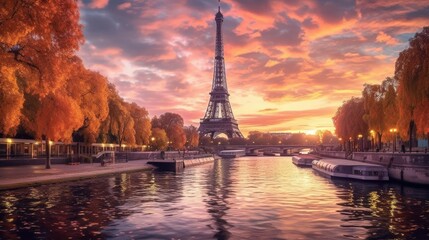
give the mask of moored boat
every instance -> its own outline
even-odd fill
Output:
[[[245,150],[241,149],[237,150],[223,150],[218,153],[218,157],[219,156],[223,158],[235,158],[243,156],[245,156]]]
[[[404,153],[373,152],[354,152],[352,156],[353,160],[362,162],[378,164],[387,167],[390,179],[410,183],[412,184],[429,185],[429,154],[420,152]],[[345,152],[329,151],[324,151],[318,153],[323,156],[330,157],[345,157]]]
[[[379,165],[361,162],[342,159],[320,159],[320,160],[312,164],[312,168],[321,174],[327,177],[332,178],[345,178],[362,180],[377,181],[385,181],[389,180],[388,172],[386,167]]]
[[[313,161],[317,160],[320,158],[313,155],[301,155],[297,156],[293,156],[292,158],[292,162],[297,166],[302,167],[312,167],[312,165]]]

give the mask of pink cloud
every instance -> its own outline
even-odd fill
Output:
[[[116,7],[120,10],[124,10],[127,9],[131,7],[131,3],[129,2],[125,2],[123,3],[117,6],[119,7]]]
[[[271,129],[264,125],[271,124],[277,129],[317,128],[323,126],[332,127],[331,117],[335,112],[335,107],[352,96],[360,96],[363,83],[378,83],[388,76],[392,76],[398,53],[407,47],[407,41],[429,21],[429,16],[425,14],[429,6],[428,1],[340,1],[279,1],[275,0],[259,1],[224,0],[220,2],[224,17],[223,32],[227,78],[234,113],[244,133],[252,129]],[[215,32],[214,15],[217,11],[217,1],[136,1],[119,3],[105,0],[81,5],[86,41],[80,52],[85,64],[107,76],[117,87],[122,97],[147,108],[152,117],[168,111],[181,113],[186,122],[196,124],[204,114],[212,85]],[[307,100],[312,102],[302,112],[288,107],[298,102]],[[249,98],[258,99],[252,104],[253,110],[249,110]]]
[[[109,4],[109,0],[92,0],[90,4],[88,5],[90,8],[99,9],[104,8]]]

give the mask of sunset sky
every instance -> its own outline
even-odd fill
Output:
[[[333,130],[332,117],[343,101],[355,96],[360,96],[364,83],[377,83],[394,74],[394,65],[399,52],[407,48],[409,39],[424,26],[429,25],[429,1],[421,0],[410,1],[386,0],[369,1],[297,0],[223,0],[220,7],[224,17],[223,31],[228,88],[234,114],[244,135],[253,130],[268,132],[313,132],[319,129]],[[214,15],[217,11],[218,0],[138,0],[134,1],[116,0],[84,0],[80,2],[82,23],[86,40],[79,53],[88,68],[99,71],[115,84],[121,96],[129,102],[135,102],[149,111],[151,117],[167,112],[179,113],[184,119],[186,125],[199,126],[199,119],[204,116],[212,83],[215,33]]]

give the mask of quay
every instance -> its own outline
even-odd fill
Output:
[[[110,164],[101,165],[100,163],[86,163],[73,165],[67,164],[53,164],[50,169],[45,169],[45,165],[25,165],[0,167],[0,190],[12,189],[35,186],[52,183],[57,183],[91,178],[101,176],[128,172],[132,172],[157,169],[171,171],[181,171],[186,167],[194,166],[212,162],[216,159],[213,155],[203,155],[201,156],[192,156],[188,158],[175,160],[171,159],[163,160],[156,159],[146,160],[135,160]]]
[[[45,165],[28,165],[20,166],[0,167],[0,190],[12,189],[35,186],[52,183],[58,183],[68,181],[78,180],[91,178],[106,175],[147,170],[151,170],[155,168],[154,166],[147,164],[148,160],[136,160],[131,162],[110,164],[102,167],[100,163],[74,165],[60,164],[53,164],[50,169],[45,169]]]

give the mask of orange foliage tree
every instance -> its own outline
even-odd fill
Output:
[[[337,136],[343,139],[343,141],[350,140],[356,141],[361,134],[364,139],[368,138],[367,137],[368,131],[368,125],[363,119],[365,112],[364,108],[364,104],[362,98],[356,98],[354,97],[349,100],[344,102],[343,105],[338,108],[336,113],[333,118],[333,122],[335,127],[335,131]]]
[[[183,119],[179,114],[173,113],[168,112],[163,114],[158,118],[153,118],[156,120],[152,120],[154,126],[155,125],[160,124],[160,127],[165,130],[165,131],[170,142],[173,148],[178,149],[182,149],[184,146],[186,142],[186,136],[184,130],[183,131],[184,123]],[[159,120],[159,123],[155,122]]]
[[[106,78],[97,72],[94,72],[85,68],[79,58],[75,57],[71,63],[74,70],[71,75],[69,80],[66,86],[68,94],[78,103],[82,112],[84,119],[83,124],[75,134],[80,136],[84,142],[91,143],[95,143],[98,135],[101,123],[105,120],[109,112],[108,103],[108,82]]]
[[[166,133],[164,129],[158,128],[153,128],[152,131],[151,140],[150,144],[152,148],[152,150],[165,150],[168,145],[168,138]]]
[[[70,59],[78,49],[83,40],[83,36],[79,22],[79,10],[77,1],[73,0],[22,1],[18,0],[7,0],[1,2],[0,21],[0,58],[2,62],[2,78],[7,78],[9,83],[12,87],[16,84],[21,87],[20,92],[35,96],[39,101],[41,107],[33,115],[35,122],[32,126],[37,137],[45,137],[46,143],[50,140],[69,140],[72,132],[80,127],[82,115],[79,108],[74,99],[68,96],[64,89],[65,84],[70,74]],[[23,96],[15,92],[5,94],[17,97],[16,109],[20,109],[20,104]],[[8,129],[16,124],[16,119],[20,115],[15,109],[14,117],[8,120]],[[46,168],[50,168],[50,147],[47,147],[47,155]],[[10,132],[3,123],[3,132]],[[14,81],[19,81],[23,84],[12,83]]]
[[[15,76],[14,71],[11,69],[6,67],[0,66],[0,117],[0,133],[4,133],[6,135],[13,134],[13,130],[20,122],[21,109],[22,109],[24,101],[24,97],[22,92],[19,88]],[[0,58],[0,62],[2,61]]]
[[[374,85],[366,84],[364,85],[364,89],[362,93],[362,97],[364,105],[365,114],[364,115],[364,119],[368,125],[369,129],[373,130],[377,134],[378,144],[378,148],[381,149],[381,143],[383,134],[387,133],[392,128],[396,128],[398,119],[396,93],[397,83],[396,79],[388,77],[383,81],[381,85],[375,84]]]
[[[186,137],[186,146],[189,148],[194,148],[198,146],[199,144],[199,136],[198,129],[194,126],[191,125],[184,128],[184,130]]]
[[[102,124],[103,125],[100,133],[102,142],[111,141],[115,141],[121,147],[125,142],[131,145],[135,144],[135,137],[134,120],[129,112],[130,104],[125,102],[118,94],[114,86],[109,84],[109,113],[106,119]]]
[[[429,138],[429,78],[429,27],[424,27],[422,32],[416,34],[410,41],[410,47],[407,49],[401,52],[396,62],[395,71],[395,75],[399,82],[398,90],[399,110],[399,123],[401,127],[399,128],[401,135],[409,135],[411,144],[414,124],[415,121],[417,128],[417,133],[421,135],[428,134]]]
[[[129,105],[129,110],[134,122],[135,138],[135,140],[136,144],[141,145],[146,145],[149,143],[151,132],[151,122],[148,115],[148,111],[144,108],[139,106],[135,103],[133,103]]]

